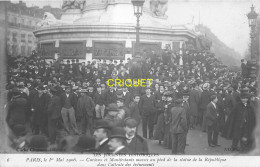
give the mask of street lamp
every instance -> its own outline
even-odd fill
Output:
[[[254,7],[252,4],[250,13],[247,14],[248,19],[249,23],[249,27],[251,27],[251,31],[250,35],[251,41],[251,58],[252,60],[256,60],[253,52],[253,48],[254,40],[255,33],[256,21],[258,16],[259,15],[255,12]]]
[[[140,46],[139,48],[140,42],[139,32],[140,30],[140,26],[139,21],[140,23],[140,18],[143,12],[143,5],[145,1],[146,0],[132,0],[132,2],[134,9],[134,14],[137,18],[136,33],[136,42],[135,53],[136,55],[139,51],[140,53]]]

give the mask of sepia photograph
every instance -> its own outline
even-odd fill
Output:
[[[0,2],[0,124],[0,167],[23,166],[64,166],[136,167],[143,166],[221,166],[245,166],[260,167],[260,119],[259,112],[260,98],[259,91],[260,25],[260,1],[255,0],[114,0],[8,0]]]

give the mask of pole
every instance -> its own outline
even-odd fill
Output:
[[[136,49],[135,53],[141,52],[140,51],[140,33],[139,35],[140,31],[140,15],[138,14],[136,15],[137,19],[136,32]]]
[[[254,26],[252,26],[251,29],[251,37],[250,35],[251,39],[251,60],[257,60],[255,59],[254,50]]]

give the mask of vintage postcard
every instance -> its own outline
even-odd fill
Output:
[[[38,0],[9,0],[0,2],[0,79],[1,111],[0,120],[1,124],[0,167],[71,166],[127,167],[174,166],[243,166],[260,167],[259,134],[259,107],[260,103],[259,88],[260,30],[260,1],[252,0],[217,0],[213,1],[199,0]]]

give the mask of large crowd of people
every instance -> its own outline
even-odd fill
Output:
[[[137,54],[134,58],[126,61],[106,59],[80,63],[78,59],[64,60],[60,57],[48,62],[34,51],[30,57],[23,57],[9,58],[8,62],[7,89],[6,121],[10,130],[9,137],[11,147],[16,150],[69,152],[81,152],[88,153],[97,152],[118,154],[123,153],[150,153],[146,140],[157,140],[162,147],[172,150],[172,154],[185,154],[185,147],[187,147],[187,134],[194,129],[199,129],[208,136],[208,145],[204,146],[213,148],[219,146],[218,137],[220,135],[228,140],[232,140],[232,151],[249,151],[253,149],[255,144],[254,130],[256,125],[256,117],[259,100],[257,93],[257,79],[247,78],[239,72],[231,71],[216,58],[214,54],[207,51],[187,51],[183,54],[174,54],[167,47],[162,54],[150,53]],[[134,86],[130,87],[120,85],[114,86],[113,79],[124,79],[128,83],[133,81]],[[141,87],[138,79],[152,79],[151,83],[147,82],[145,87]]]

